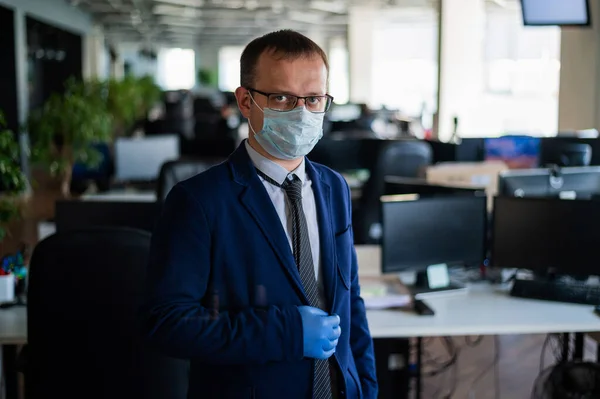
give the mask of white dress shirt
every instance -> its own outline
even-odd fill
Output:
[[[245,144],[247,151],[255,167],[278,183],[283,184],[289,174],[295,174],[302,182],[302,204],[307,224],[311,250],[314,265],[315,275],[321,294],[323,293],[323,286],[320,271],[320,245],[316,204],[311,180],[306,173],[304,158],[298,168],[289,173],[285,168],[266,158],[254,150],[246,140]],[[293,252],[292,239],[292,219],[290,205],[286,195],[284,189],[271,184],[259,175],[259,177],[272,201],[278,215],[286,233],[290,246]]]

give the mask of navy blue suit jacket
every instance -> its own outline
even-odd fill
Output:
[[[191,359],[190,398],[207,398],[310,399],[312,361],[303,357],[303,337],[302,322],[297,307],[308,304],[289,243],[277,213],[243,145],[224,163],[176,185],[169,194],[153,235],[148,280],[148,295],[144,310],[144,332],[150,343],[168,355]],[[341,373],[340,389],[345,397],[375,399],[377,392],[373,348],[359,287],[351,221],[351,196],[345,180],[336,172],[306,160],[306,171],[311,180],[317,207],[323,273],[329,313],[340,315],[342,332],[334,357]]]

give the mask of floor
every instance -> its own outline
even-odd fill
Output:
[[[540,371],[540,361],[546,335],[519,335],[512,336],[484,337],[479,343],[475,341],[475,337],[456,337],[452,340],[459,350],[456,366],[437,376],[425,378],[423,384],[423,399],[529,399],[536,379]],[[431,360],[425,370],[435,370],[439,368],[432,360],[442,364],[450,358],[441,338],[432,338],[424,341],[425,352],[423,361]],[[559,340],[551,339],[546,346],[544,360],[545,367],[552,365],[556,355],[560,355]],[[586,337],[585,348],[585,360],[595,360],[596,342]],[[499,350],[497,356],[497,368],[494,370],[495,346],[497,342]],[[499,382],[499,393],[495,388],[496,374]],[[456,385],[453,395],[449,395],[456,380]],[[477,344],[474,348],[467,344]]]

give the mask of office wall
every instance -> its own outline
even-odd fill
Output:
[[[92,20],[90,15],[81,10],[69,5],[65,0],[0,0],[0,6],[5,6],[14,12],[15,73],[12,79],[16,82],[17,90],[17,97],[18,119],[20,123],[25,122],[29,108],[29,94],[27,64],[27,30],[26,17],[32,17],[46,23],[65,30],[77,35],[86,35],[92,28]],[[5,78],[11,79],[11,76]]]
[[[90,15],[79,9],[69,5],[65,0],[0,0],[0,4],[19,11],[42,21],[73,32],[81,34],[87,33],[92,28],[92,20]]]
[[[0,109],[3,113],[5,117],[7,125],[11,130],[16,131],[18,127],[17,89],[16,80],[16,63],[14,25],[14,11],[0,6],[0,48],[2,51],[0,57],[0,88]]]
[[[600,129],[600,4],[596,1],[590,1],[592,26],[581,28],[563,28],[561,34],[561,60],[559,106],[559,131],[568,131],[592,128]]]

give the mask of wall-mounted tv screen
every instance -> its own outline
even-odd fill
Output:
[[[521,0],[524,25],[527,26],[586,26],[590,24],[589,0]]]

